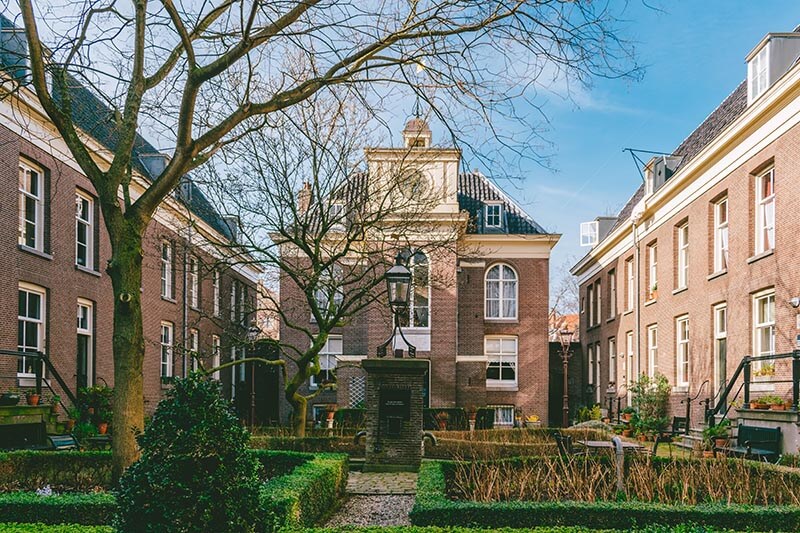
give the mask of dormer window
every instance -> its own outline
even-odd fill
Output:
[[[748,65],[748,103],[752,102],[757,98],[767,89],[768,85],[769,50],[769,46],[767,43],[760,51],[753,56]]]
[[[488,228],[502,228],[502,208],[502,204],[490,204],[486,205],[485,212],[485,226]]]

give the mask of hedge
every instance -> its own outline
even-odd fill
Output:
[[[538,456],[558,453],[555,443],[528,444],[512,443],[441,438],[437,438],[436,446],[425,446],[424,453],[425,458],[455,460],[478,460],[521,457]]]
[[[263,479],[266,481],[281,476],[287,475],[297,467],[309,461],[312,457],[311,455],[304,453],[288,451],[266,450],[252,450],[252,452],[260,462],[263,468]]]
[[[17,522],[34,523],[39,522],[48,524],[77,523],[89,525],[101,525],[110,524],[116,509],[116,501],[113,495],[106,493],[80,494],[62,494],[47,496],[41,496],[33,492],[15,492],[0,495],[0,522]]]
[[[96,452],[66,451],[59,452],[39,451],[14,451],[0,454],[0,492],[19,491],[34,491],[49,484],[54,491],[60,492],[65,490],[83,492],[111,488],[111,452],[102,451]]]
[[[348,461],[346,455],[336,454],[320,454],[294,469],[291,474],[276,478],[262,485],[260,495],[260,506],[264,515],[264,530],[275,531],[283,527],[300,527],[313,525],[323,516],[336,507],[337,501],[344,493],[348,474]]]
[[[310,453],[346,453],[352,456],[364,456],[365,451],[363,438],[357,446],[352,436],[308,437],[299,438],[288,436],[253,436],[251,440],[250,447],[258,449],[283,450]]]
[[[465,527],[408,526],[398,526],[384,527],[378,526],[360,527],[345,526],[336,528],[309,528],[296,531],[304,533],[347,533],[351,532],[364,533],[486,533],[487,529],[481,529]],[[677,526],[651,525],[635,529],[639,533],[734,533],[733,530],[710,529],[706,527],[689,524],[684,524]],[[542,527],[525,528],[525,532],[538,533],[629,533],[622,530],[599,530],[590,528],[573,526],[544,526]],[[521,529],[509,528],[498,528],[490,530],[495,533],[520,533]]]
[[[419,476],[415,504],[409,516],[413,525],[444,525],[492,528],[536,526],[578,526],[605,529],[639,529],[642,525],[655,524],[674,526],[689,523],[725,529],[768,531],[797,531],[800,527],[800,506],[768,506],[709,504],[693,506],[637,502],[578,502],[574,501],[554,502],[537,502],[515,501],[487,503],[449,500],[446,495],[445,463],[432,461],[423,463]]]
[[[71,524],[48,525],[41,523],[28,524],[18,523],[0,523],[0,533],[114,533],[114,529],[109,526],[91,526]]]

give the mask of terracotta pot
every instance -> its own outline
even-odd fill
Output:
[[[328,411],[327,414],[327,420],[331,420],[334,418],[335,412],[333,411]]]
[[[623,413],[622,416],[622,420],[627,421],[625,422],[630,422],[632,418],[632,414],[630,413]]]
[[[756,409],[763,410],[767,410],[769,409],[769,405],[767,404],[757,403],[756,405]]]
[[[722,448],[727,446],[728,444],[728,440],[730,440],[726,437],[718,437],[714,439],[716,448]]]
[[[73,419],[69,419],[65,421],[65,431],[69,433],[72,431],[76,423],[77,422]]]
[[[782,403],[780,404],[771,404],[769,407],[770,410],[783,411],[786,409],[785,406],[786,405]]]
[[[703,450],[703,458],[713,458],[714,456],[714,452],[711,450]]]
[[[439,430],[444,431],[447,429],[447,421],[445,420],[439,420],[438,423]]]
[[[36,394],[30,394],[26,396],[27,404],[31,406],[35,406],[39,404],[40,399],[40,395]]]
[[[633,430],[629,429],[623,429],[622,432],[622,436],[625,437],[631,437],[633,433]]]
[[[658,298],[658,291],[657,289],[651,291],[651,299],[654,300]]]
[[[59,411],[59,405],[57,404],[51,404],[51,413],[53,414],[57,414]]]
[[[637,438],[640,442],[646,442],[647,438],[647,436],[642,434],[643,435],[638,435]]]
[[[107,433],[108,427],[108,423],[104,422],[102,422],[98,424],[97,428],[100,435],[104,435]]]

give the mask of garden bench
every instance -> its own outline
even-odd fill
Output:
[[[674,416],[672,420],[671,429],[670,431],[663,431],[656,436],[653,447],[651,452],[653,456],[657,455],[657,450],[660,443],[664,443],[671,444],[674,438],[682,434],[686,433],[687,425],[687,417]]]
[[[742,456],[746,458],[763,460],[772,462],[778,459],[781,449],[781,432],[780,427],[770,428],[745,425],[739,423],[735,445],[730,444],[722,447],[715,447],[715,452],[719,451],[737,456]]]
[[[66,434],[62,435],[48,435],[47,437],[52,449],[57,451],[66,450],[76,450],[79,448],[77,439],[72,434]]]

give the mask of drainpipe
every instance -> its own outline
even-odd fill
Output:
[[[633,380],[637,380],[641,369],[641,316],[640,263],[641,259],[640,248],[640,244],[638,234],[638,216],[632,221],[632,234],[634,246],[634,288],[635,292],[634,305],[634,316],[635,326],[634,330],[635,356],[635,368],[633,368],[633,361],[630,361],[632,368],[628,368],[629,379],[629,383]],[[628,405],[632,400],[632,394],[628,386]]]
[[[190,250],[192,243],[192,235],[191,186],[186,187],[187,195],[185,201],[187,209],[187,222],[186,239],[183,251],[183,280],[182,325],[183,343],[182,366],[182,377],[188,376],[188,362],[187,355],[189,347],[188,321],[189,317],[188,282],[188,268],[189,264]],[[184,177],[178,187],[180,187],[188,178]]]

